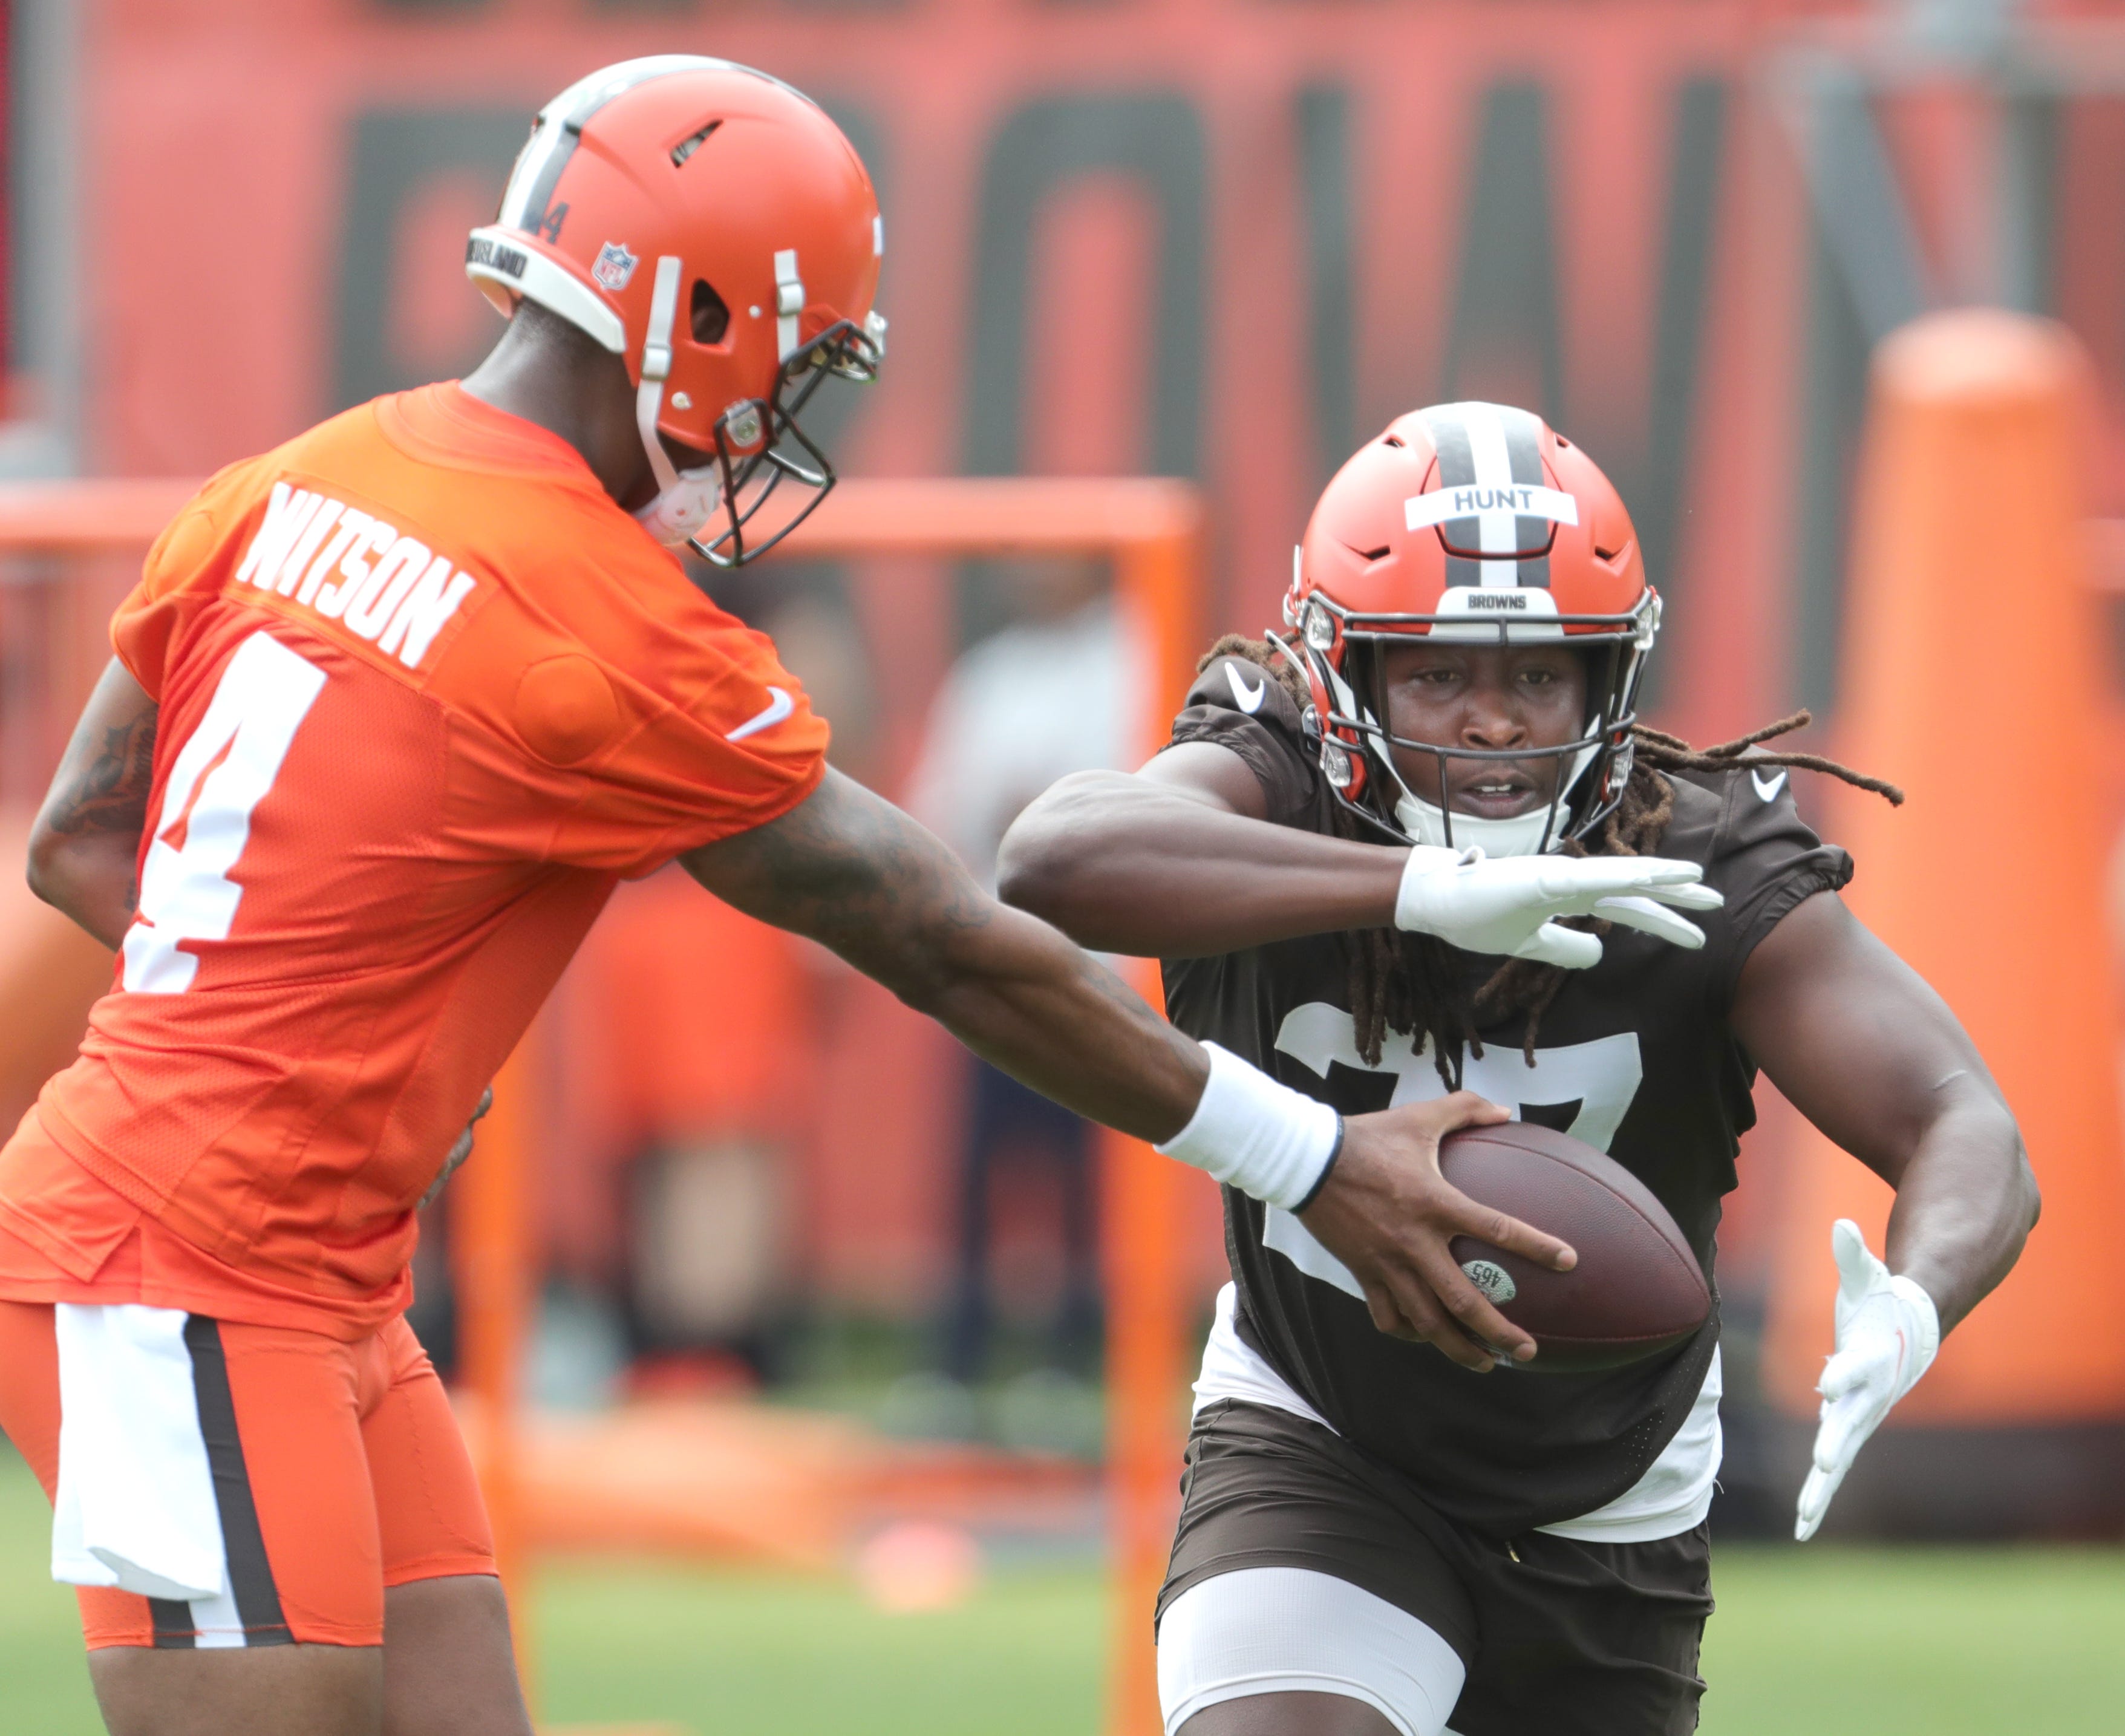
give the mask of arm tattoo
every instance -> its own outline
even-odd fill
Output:
[[[686,864],[708,888],[751,915],[818,941],[892,986],[921,974],[940,936],[989,927],[997,910],[942,844],[899,810],[865,788],[832,772],[815,795],[775,822],[693,853]]]
[[[101,745],[94,749],[70,783],[54,793],[45,821],[52,831],[64,835],[112,833],[137,836],[144,826],[152,783],[158,709],[151,706],[121,725],[105,728]]]
[[[1201,1086],[1202,1065],[1185,1056],[1182,1039],[1100,962],[1035,919],[996,903],[943,844],[883,799],[832,772],[817,793],[778,821],[687,854],[684,864],[706,888],[750,915],[819,941],[912,1006],[936,1018],[978,1054],[1082,1114],[1149,1137],[1164,1137],[1182,1125]]]

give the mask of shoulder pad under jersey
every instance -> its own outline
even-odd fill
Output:
[[[1184,703],[1187,708],[1206,707],[1247,714],[1295,738],[1301,733],[1301,712],[1280,680],[1266,668],[1242,657],[1225,655],[1214,659],[1199,673]]]

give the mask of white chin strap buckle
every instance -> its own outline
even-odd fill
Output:
[[[805,293],[799,268],[796,249],[776,250],[774,257],[777,300],[776,303],[779,359],[785,363],[799,347],[800,318],[805,303]]]
[[[1546,803],[1527,814],[1506,819],[1491,819],[1455,812],[1450,817],[1451,839],[1449,835],[1449,818],[1437,806],[1406,793],[1397,798],[1395,812],[1405,833],[1421,844],[1451,847],[1492,858],[1530,856],[1561,847],[1562,835],[1545,837],[1552,825],[1552,808]]]
[[[676,548],[685,545],[699,533],[721,504],[722,491],[719,469],[713,464],[681,473],[673,465],[657,431],[666,383],[672,361],[670,341],[676,307],[682,261],[675,256],[662,256],[657,261],[652,306],[645,336],[637,405],[637,426],[659,492],[633,515],[662,546]]]
[[[1562,849],[1569,826],[1568,807],[1574,790],[1600,751],[1597,746],[1581,749],[1565,772],[1563,786],[1553,804],[1543,803],[1528,813],[1501,820],[1442,811],[1439,807],[1417,796],[1397,779],[1397,817],[1406,834],[1419,844],[1465,848],[1472,846],[1490,858],[1529,856]]]
[[[669,481],[660,476],[660,492],[633,515],[662,547],[678,549],[692,541],[706,525],[722,502],[720,480],[711,468],[683,473],[671,472]]]

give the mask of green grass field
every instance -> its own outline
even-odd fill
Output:
[[[1000,1572],[972,1602],[947,1613],[895,1616],[875,1613],[842,1584],[602,1560],[555,1563],[541,1577],[535,1613],[544,1716],[554,1724],[665,1720],[697,1736],[1093,1736],[1109,1610],[1096,1574],[1080,1568]],[[2125,1552],[2024,1549],[1994,1551],[1847,1549],[1723,1550],[1716,1576],[1720,1608],[1707,1640],[1708,1736],[1970,1736],[2041,1730],[2047,1736],[2113,1736],[2125,1700]],[[46,1508],[19,1460],[0,1451],[0,1729],[8,1736],[93,1736],[101,1729],[90,1702],[68,1593],[48,1581]]]

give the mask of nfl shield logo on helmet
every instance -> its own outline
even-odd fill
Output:
[[[622,242],[608,242],[602,246],[591,267],[591,275],[601,287],[615,294],[625,289],[640,261]]]

